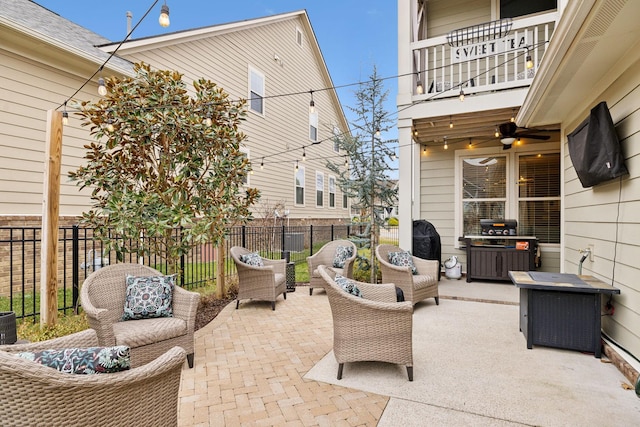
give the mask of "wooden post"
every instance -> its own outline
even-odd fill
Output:
[[[42,215],[41,249],[40,325],[56,325],[57,315],[58,247],[59,207],[62,146],[62,113],[54,110],[48,110],[47,120],[44,177],[43,208]]]
[[[226,255],[225,250],[226,244],[226,240],[223,239],[219,245],[216,251],[217,256],[216,261],[217,266],[216,271],[216,297],[219,299],[223,299],[225,296],[225,261]]]

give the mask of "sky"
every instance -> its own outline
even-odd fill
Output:
[[[165,0],[170,9],[170,27],[164,28],[158,24],[158,17],[164,0],[160,0],[132,34],[133,39],[184,30],[302,10],[306,10],[334,85],[341,86],[368,80],[375,65],[379,78],[392,77],[384,81],[385,89],[389,91],[385,109],[395,121],[397,82],[393,77],[397,75],[397,2],[389,0],[340,0],[242,0]],[[127,34],[126,11],[133,12],[132,27],[137,24],[155,0],[114,0],[101,2],[82,0],[33,0],[51,11],[115,42],[122,40]],[[353,121],[355,117],[347,106],[354,106],[354,93],[358,85],[338,89],[338,95],[348,120]],[[387,139],[395,139],[397,134],[395,129],[382,136]]]

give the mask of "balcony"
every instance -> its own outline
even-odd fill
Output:
[[[553,12],[515,20],[509,23],[509,29],[504,38],[505,25],[498,25],[499,36],[483,38],[480,33],[483,26],[490,27],[489,23],[471,27],[460,38],[460,31],[456,36],[444,35],[411,43],[414,77],[412,102],[421,102],[456,97],[463,91],[465,95],[485,93],[530,86],[536,70],[543,57],[559,16],[558,12]],[[529,56],[532,62],[532,67],[528,67],[526,63]],[[422,94],[417,88],[422,86]]]

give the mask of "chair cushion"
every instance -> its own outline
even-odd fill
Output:
[[[55,369],[63,373],[80,374],[86,374],[109,373],[122,371],[130,369],[130,349],[126,346],[113,346],[109,347],[71,348],[55,350],[30,351],[17,353],[17,356]]]
[[[172,304],[175,275],[165,276],[154,276],[136,277],[131,275],[127,275],[126,280],[127,287],[122,320],[135,320],[159,317],[169,317],[173,316]]]
[[[362,293],[356,285],[354,281],[339,274],[336,274],[334,279],[335,283],[348,293],[358,297],[362,297]]]
[[[169,318],[153,318],[134,321],[119,322],[113,323],[113,331],[116,345],[125,345],[132,348],[136,348],[179,337],[187,334],[187,324],[185,320],[174,317]]]
[[[316,278],[320,278],[322,276],[317,268],[313,270],[312,277]],[[344,270],[343,268],[339,268],[333,267],[332,269],[334,270],[336,274],[343,275],[344,275]]]
[[[388,259],[391,264],[402,267],[411,267],[412,274],[416,275],[418,273],[417,269],[414,264],[412,256],[409,252],[405,251],[401,251],[397,252],[388,252]]]
[[[352,256],[353,256],[353,246],[346,246],[338,245],[336,249],[333,261],[333,267],[344,268],[346,260]]]
[[[262,260],[262,257],[257,252],[253,252],[253,253],[244,254],[240,256],[240,260],[244,263],[248,265],[261,267],[265,265],[264,264]]]

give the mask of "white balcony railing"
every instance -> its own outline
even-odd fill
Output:
[[[418,41],[411,44],[411,49],[413,56],[414,86],[413,101],[436,99],[458,96],[461,89],[468,94],[529,86],[543,57],[559,16],[556,12],[514,20],[509,35],[501,39],[462,46],[450,46],[445,35]],[[533,68],[527,68],[526,62],[527,56],[531,57]],[[423,94],[417,92],[418,82],[423,86]]]

